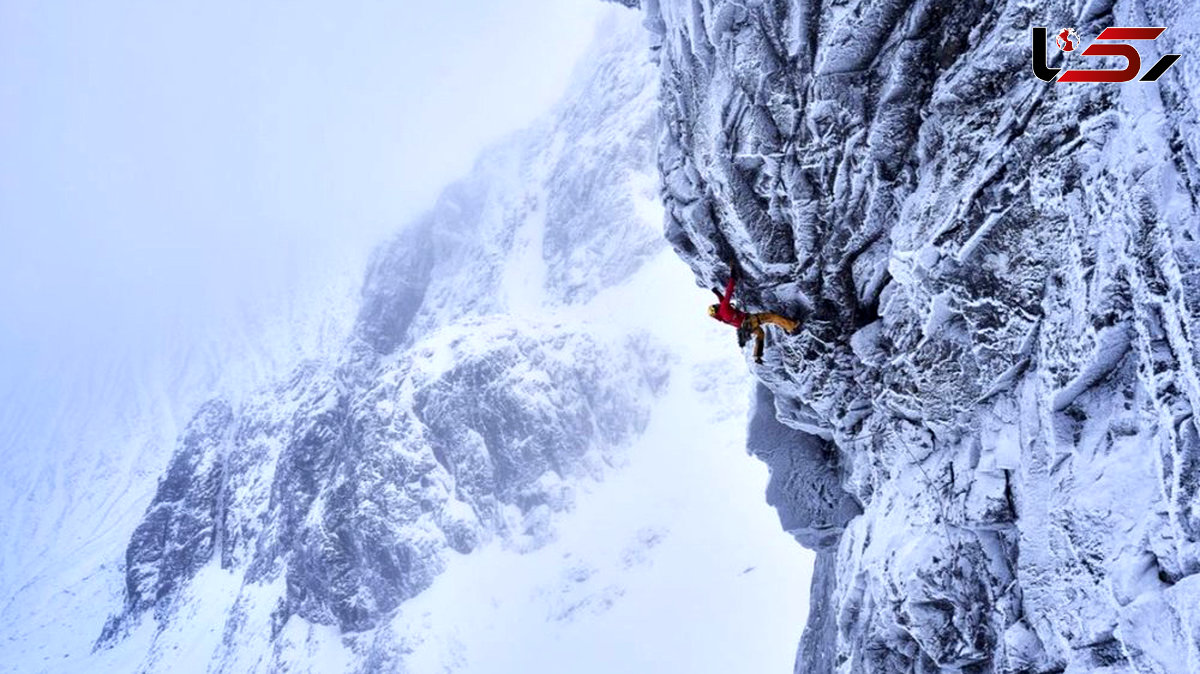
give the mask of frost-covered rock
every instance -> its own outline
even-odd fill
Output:
[[[815,550],[826,550],[837,545],[846,524],[861,511],[856,501],[840,487],[836,450],[822,438],[790,428],[777,420],[773,395],[767,387],[760,384],[756,389],[756,398],[748,433],[748,450],[769,466],[770,476],[766,496],[768,502],[779,514],[782,527],[804,545]]]
[[[202,406],[185,431],[178,449],[159,484],[155,497],[142,523],[134,532],[126,557],[126,588],[129,605],[136,610],[144,610],[175,591],[178,585],[189,580],[212,556],[220,524],[220,492],[223,479],[221,455],[233,418],[229,405],[218,399]]]
[[[801,316],[805,327],[793,338],[773,333],[759,379],[774,393],[771,407],[781,422],[815,439],[795,442],[797,458],[765,457],[775,471],[771,495],[788,527],[809,497],[777,488],[814,489],[807,476],[837,470],[842,487],[864,510],[846,525],[834,560],[823,553],[813,594],[830,602],[816,607],[796,663],[798,672],[1186,672],[1200,662],[1193,584],[1200,569],[1200,445],[1194,414],[1200,401],[1195,334],[1200,303],[1197,246],[1198,66],[1187,54],[1199,45],[1200,8],[1178,0],[1070,2],[871,0],[812,2],[649,0],[644,6],[662,69],[660,168],[664,178],[668,239],[706,288],[721,284],[735,263],[745,275],[737,297],[745,308]],[[1168,26],[1162,40],[1140,45],[1144,59],[1181,51],[1185,57],[1156,84],[1074,85],[1043,83],[1030,72],[1030,27],[1073,26],[1085,37],[1111,25]],[[818,441],[837,449],[823,456],[810,448]]]

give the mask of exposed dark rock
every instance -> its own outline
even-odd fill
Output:
[[[233,418],[232,410],[224,401],[214,400],[202,406],[185,431],[143,521],[133,533],[126,555],[126,591],[128,610],[143,611],[170,596],[208,561],[213,551],[218,533],[222,480],[222,456]]]
[[[357,333],[369,344],[382,354],[391,353],[405,337],[410,323],[421,305],[430,282],[435,256],[431,234],[432,222],[427,219],[413,226],[406,228],[389,244],[376,250],[367,273],[363,289],[363,299],[357,322]]]

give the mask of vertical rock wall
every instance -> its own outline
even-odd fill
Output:
[[[822,549],[812,621],[800,649],[797,672],[1186,672],[1200,669],[1200,446],[1194,414],[1200,401],[1195,332],[1200,326],[1198,125],[1200,9],[1180,0],[1066,2],[883,0],[647,0],[643,5],[662,71],[660,165],[665,187],[667,237],[704,286],[720,285],[735,264],[744,276],[736,297],[747,311],[772,310],[804,319],[796,337],[772,332],[765,364],[753,372],[772,393],[758,403],[798,433],[791,457],[755,449],[774,470],[769,496],[803,543]],[[1159,82],[1120,85],[1048,84],[1031,73],[1031,26],[1076,27],[1085,42],[1112,26],[1167,26],[1158,42],[1140,44],[1145,68],[1167,51],[1185,55]],[[834,553],[794,516],[831,470],[863,512],[845,525]],[[1055,66],[1103,67],[1049,47]],[[776,433],[756,419],[751,434]]]

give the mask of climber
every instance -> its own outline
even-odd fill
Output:
[[[708,314],[715,319],[738,328],[739,347],[744,347],[751,334],[756,338],[754,353],[755,362],[761,365],[765,337],[763,324],[774,324],[789,334],[794,334],[799,326],[797,322],[772,312],[752,313],[743,312],[732,306],[732,298],[737,274],[732,272],[723,295],[718,289],[712,289],[721,302],[708,307]]]

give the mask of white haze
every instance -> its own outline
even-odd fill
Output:
[[[34,515],[10,518],[0,556],[0,597],[8,597],[44,570],[44,563],[85,544],[58,535],[63,520],[84,517],[97,533],[125,526],[150,492],[179,430],[199,402],[210,394],[245,391],[345,336],[370,248],[430,205],[441,188],[467,171],[482,147],[527,124],[557,99],[607,7],[596,0],[551,0],[325,3],[310,2],[46,3],[7,0],[0,4],[0,509]]]
[[[49,3],[16,0],[0,3],[0,425],[0,468],[17,454],[40,454],[72,441],[61,417],[130,407],[153,386],[167,386],[167,399],[185,397],[182,389],[215,387],[210,366],[258,375],[312,350],[320,339],[342,335],[346,316],[318,313],[355,290],[368,249],[431,203],[440,188],[466,171],[482,146],[527,123],[557,99],[604,6],[595,0],[341,2],[336,8],[317,2]]]

